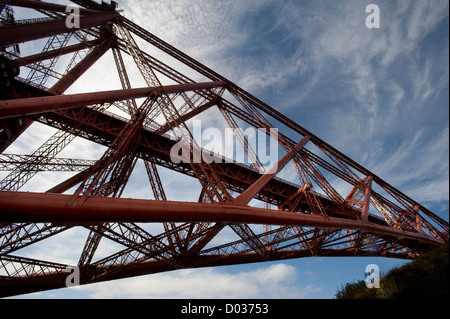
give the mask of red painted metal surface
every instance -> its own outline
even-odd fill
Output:
[[[121,90],[108,91],[55,96],[41,97],[22,99],[0,101],[0,118],[14,117],[16,116],[36,114],[65,109],[102,103],[111,103],[124,100],[142,98],[151,96],[155,96],[163,92],[166,94],[175,94],[190,91],[215,88],[225,86],[227,82],[213,82],[209,83],[200,83],[180,85],[174,85],[162,87],[149,87]]]
[[[51,222],[72,224],[77,223],[116,222],[212,222],[281,225],[312,227],[347,228],[376,233],[383,235],[427,242],[436,245],[443,244],[444,240],[427,237],[419,232],[411,232],[365,221],[286,212],[273,212],[265,209],[228,203],[198,203],[167,201],[159,201],[117,198],[91,197],[81,205],[77,205],[77,201],[71,206],[67,206],[71,195],[52,194],[0,192],[0,222]]]
[[[20,256],[20,250],[77,227],[87,228],[89,232],[77,264],[80,268],[80,283],[85,284],[178,269],[226,265],[313,256],[379,256],[399,258],[415,258],[448,241],[449,223],[276,110],[225,78],[114,11],[114,6],[87,0],[71,1],[81,7],[81,25],[72,42],[65,23],[65,6],[40,1],[12,0],[9,5],[38,9],[46,15],[45,20],[0,27],[0,46],[4,47],[48,37],[44,50],[22,57],[5,49],[3,58],[9,66],[32,69],[27,79],[13,78],[3,82],[0,100],[1,150],[5,150],[34,120],[58,130],[32,154],[3,154],[0,163],[10,172],[0,183],[0,297],[63,287],[67,276],[65,264]],[[211,108],[217,108],[252,164],[241,163],[201,148],[187,122]],[[52,187],[45,193],[18,191],[41,170],[73,170],[78,160],[62,158],[58,155],[76,136],[107,148],[99,160],[83,162],[82,171]],[[108,91],[62,95],[111,49],[116,70],[122,89]],[[238,127],[239,121],[252,128],[263,130],[271,139],[272,119],[284,127],[277,136],[278,147],[284,152],[272,170],[264,173],[258,154]],[[171,201],[167,199],[164,181],[157,170],[162,167],[173,173],[190,177],[199,183],[199,195],[190,202]],[[120,198],[138,161],[143,161],[149,182],[148,192],[155,200]],[[173,68],[140,48],[135,38],[182,64],[185,74]],[[107,257],[95,258],[103,237],[117,243],[121,248]],[[189,161],[172,161],[171,150],[182,141],[190,153]],[[288,164],[292,164],[298,177],[297,183],[288,182],[275,175]],[[148,86],[133,89],[130,79],[129,60]],[[54,68],[59,57],[73,55],[64,73]],[[235,233],[235,240],[219,244],[213,243],[227,229]],[[350,187],[350,193],[344,194],[333,185],[329,176]],[[161,233],[152,233],[143,225],[162,223]],[[128,116],[124,117],[109,112],[112,105]],[[56,80],[51,87],[44,87],[49,78]],[[201,154],[206,154],[215,161],[205,161]],[[201,82],[194,81],[191,77],[202,78]],[[260,206],[249,205],[253,200]]]
[[[45,10],[64,13],[68,11],[66,11],[67,6],[51,3],[33,0],[8,0],[6,4],[17,7],[22,7],[32,9],[36,9]],[[82,7],[79,8],[80,14],[85,15],[92,14],[96,14],[100,13],[99,11],[90,9],[86,9]]]

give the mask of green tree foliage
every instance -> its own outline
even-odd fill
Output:
[[[392,269],[387,274],[380,276],[380,289],[370,289],[366,287],[364,280],[343,285],[337,292],[335,297],[338,299],[408,299],[412,298],[419,299],[426,299],[449,298],[449,273],[448,269],[449,255],[449,245],[447,244],[432,251],[426,255],[412,262],[401,267]]]

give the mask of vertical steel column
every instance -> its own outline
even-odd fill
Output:
[[[368,221],[369,211],[370,202],[370,198],[372,190],[372,182],[373,178],[372,176],[368,176],[367,180],[367,184],[366,189],[364,195],[364,200],[362,208],[361,219],[364,221]]]

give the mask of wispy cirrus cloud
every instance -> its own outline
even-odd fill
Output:
[[[441,187],[448,184],[448,120],[448,60],[448,30],[448,2],[400,1],[395,2],[379,1],[381,16],[381,29],[369,29],[365,27],[365,3],[354,1],[335,3],[316,1],[302,5],[292,2],[287,3],[279,17],[279,22],[288,25],[291,32],[302,43],[303,55],[308,57],[309,71],[301,77],[291,79],[306,89],[284,91],[290,102],[282,104],[290,114],[304,120],[302,124],[348,155],[397,187],[418,196],[417,200],[448,200],[448,190]]]

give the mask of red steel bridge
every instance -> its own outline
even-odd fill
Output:
[[[32,0],[1,0],[0,5],[1,90],[0,111],[0,166],[7,174],[0,182],[0,297],[66,287],[67,263],[30,258],[22,252],[36,244],[44,245],[49,238],[78,227],[87,229],[78,261],[80,285],[179,269],[250,263],[314,256],[378,256],[413,259],[448,241],[450,224],[426,208],[253,95],[121,15],[114,3],[75,0],[66,4],[79,6],[78,27],[69,28],[67,6]],[[196,140],[188,123],[207,110],[217,109],[251,163],[245,164],[202,149]],[[106,53],[112,54],[115,62],[109,74],[119,79],[123,89],[71,94],[65,92]],[[199,181],[199,194],[190,202],[168,201],[159,172],[163,168]],[[266,132],[268,139],[277,138],[280,152],[277,164],[266,170],[238,123]],[[35,122],[51,127],[57,132],[31,154],[9,154],[8,147]],[[138,160],[144,164],[148,177],[149,199],[123,198],[122,193]],[[57,155],[76,138],[101,145],[107,151],[98,159],[65,158]],[[74,171],[71,176],[44,192],[21,191],[21,187],[37,174],[44,171]],[[96,255],[102,239],[116,242],[117,251],[105,257]],[[182,160],[174,161],[171,152],[176,143],[182,143],[191,152]],[[295,184],[276,175],[287,165],[293,165],[297,174]],[[146,85],[137,88],[131,86],[130,67],[137,69]],[[13,10],[26,10],[37,14],[32,19],[16,20]],[[24,57],[20,51],[22,44],[32,42],[37,51]],[[177,68],[169,66],[160,56],[176,61]],[[225,241],[225,232],[233,233],[235,241]],[[202,151],[206,151],[215,160],[205,160]],[[272,134],[273,122],[279,130],[276,137]],[[161,225],[156,234],[150,225]],[[336,183],[347,186],[345,193]]]

